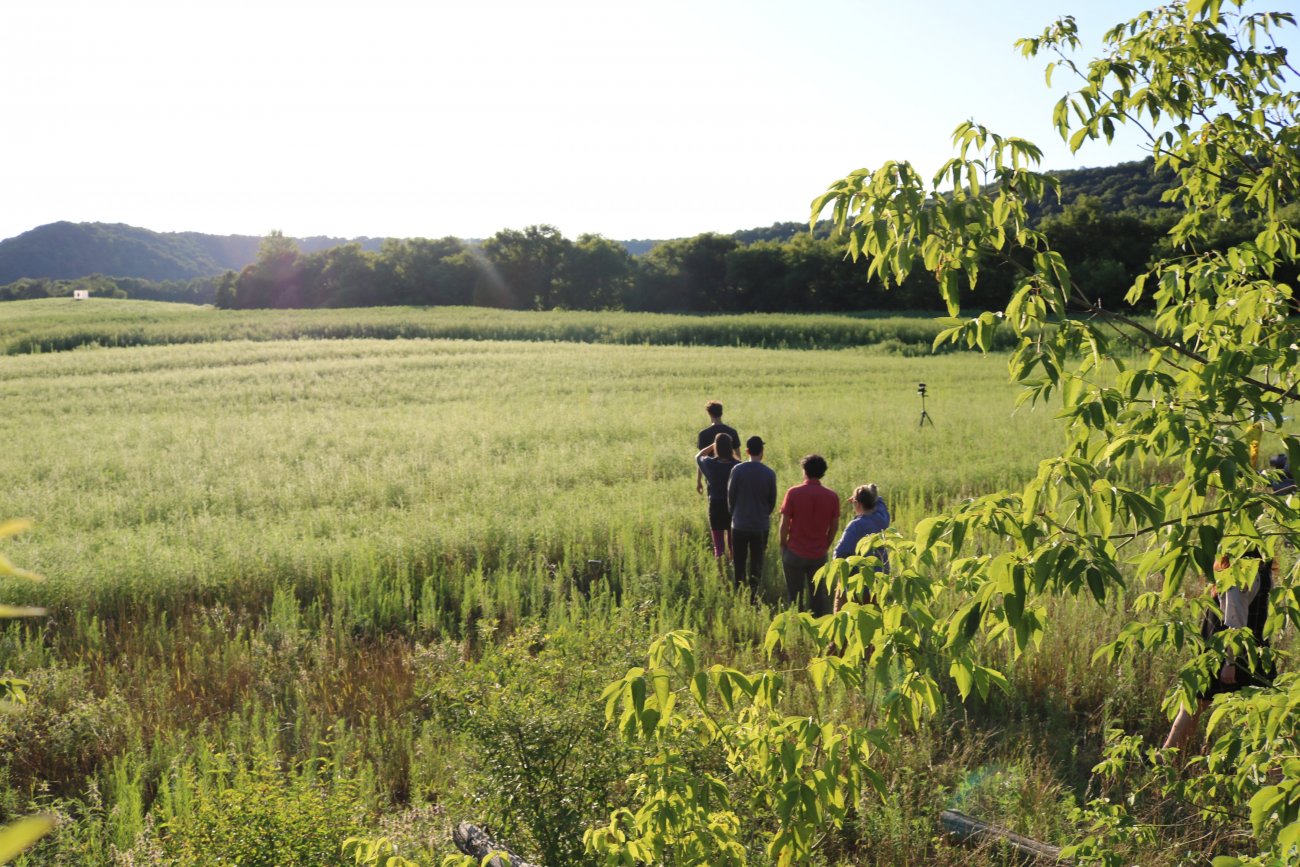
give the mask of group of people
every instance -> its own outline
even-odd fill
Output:
[[[729,559],[734,563],[735,582],[748,586],[752,599],[758,596],[772,513],[777,510],[777,474],[764,463],[765,442],[760,436],[750,436],[744,443],[747,460],[739,460],[740,435],[722,420],[723,406],[714,400],[705,405],[711,424],[697,434],[697,492],[707,493],[711,544],[721,572]],[[833,543],[833,557],[841,558],[853,555],[862,539],[889,528],[889,512],[874,483],[857,487],[849,500],[854,514],[836,543],[835,536],[842,515],[839,495],[821,483],[829,467],[822,455],[810,454],[800,460],[804,480],[786,491],[779,507],[778,537],[786,587],[786,602],[819,616],[831,613],[834,604],[826,586],[815,586],[814,576],[826,562]],[[884,549],[873,549],[869,552],[884,562]]]
[[[740,437],[734,428],[722,422],[723,405],[713,400],[705,406],[711,423],[697,437],[697,491],[708,496],[711,546],[722,573],[728,557],[734,562],[735,581],[748,585],[752,598],[757,598],[773,512],[778,510],[776,473],[764,463],[765,440],[755,435],[745,440],[746,461],[738,456]],[[828,468],[825,458],[811,453],[800,460],[803,482],[787,489],[780,503],[778,535],[788,603],[819,616],[831,613],[835,606],[826,586],[815,586],[814,575],[826,563],[833,544],[833,557],[845,558],[857,553],[859,541],[889,528],[890,515],[874,484],[857,486],[849,500],[854,514],[835,543],[835,534],[842,513],[838,495],[822,483]],[[1223,629],[1250,628],[1259,648],[1269,645],[1264,631],[1275,563],[1256,551],[1247,556],[1259,561],[1250,587],[1229,589],[1218,599],[1222,616],[1215,610],[1208,611],[1201,630],[1207,642]],[[1235,691],[1247,685],[1267,685],[1273,677],[1271,665],[1254,672],[1229,655],[1195,710],[1180,710],[1163,746],[1183,747],[1196,727],[1197,718],[1215,694]],[[1291,493],[1296,487],[1286,455],[1279,454],[1270,460],[1272,493]],[[886,552],[880,547],[864,552],[878,558],[883,568],[887,568]],[[1229,567],[1226,557],[1216,563],[1216,571]]]

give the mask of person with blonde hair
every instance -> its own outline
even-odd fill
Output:
[[[858,486],[849,499],[855,515],[847,524],[833,552],[835,558],[842,559],[858,554],[877,557],[879,564],[878,571],[888,571],[887,551],[879,546],[859,552],[859,544],[863,539],[886,530],[890,524],[890,516],[885,502],[880,498],[876,484]],[[835,592],[834,610],[838,612],[846,597],[842,587]]]
[[[885,501],[879,496],[876,484],[857,486],[850,499],[855,515],[846,526],[834,550],[834,557],[840,559],[846,558],[857,553],[858,544],[863,538],[883,531],[890,526],[890,517]],[[883,548],[877,547],[861,553],[877,557],[881,562],[881,567],[887,571],[887,554]]]

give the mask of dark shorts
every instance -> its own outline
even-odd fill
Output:
[[[1231,684],[1225,684],[1217,676],[1212,680],[1207,690],[1198,696],[1204,700],[1212,700],[1216,695],[1237,692],[1249,686],[1260,687],[1271,687],[1275,675],[1275,671],[1251,672],[1243,665],[1234,665],[1236,672],[1235,682]]]
[[[709,499],[709,511],[710,529],[714,531],[726,531],[731,529],[731,517],[729,508],[726,500]]]

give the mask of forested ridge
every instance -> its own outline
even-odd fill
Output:
[[[142,279],[154,282],[181,281],[214,276],[228,270],[238,270],[255,261],[262,237],[249,235],[217,235],[194,232],[159,232],[117,223],[75,223],[63,221],[38,227],[0,242],[0,284],[9,284],[22,279],[72,280],[95,275]],[[350,242],[346,239],[319,236],[295,239],[300,249],[308,254]],[[369,250],[378,250],[381,239],[363,238],[349,240]]]
[[[891,289],[866,278],[866,269],[849,261],[827,226],[788,222],[726,234],[710,233],[666,241],[617,241],[589,233],[571,240],[547,224],[504,230],[481,242],[458,239],[291,239],[275,231],[264,238],[186,233],[162,234],[120,225],[57,223],[0,243],[0,300],[65,295],[82,288],[94,295],[215,304],[226,308],[295,308],[394,305],[469,305],[515,309],[614,309],[687,312],[922,310],[939,306],[932,276],[921,271]],[[1051,233],[1090,294],[1108,308],[1122,307],[1124,292],[1151,261],[1169,252],[1165,236],[1175,217],[1160,196],[1171,184],[1146,161],[1058,172],[1062,190],[1029,213],[1035,227]],[[1023,263],[991,261],[982,266],[977,287],[962,287],[969,307],[998,308],[1011,293]],[[1247,221],[1223,222],[1213,243],[1220,247],[1253,237],[1257,227]]]

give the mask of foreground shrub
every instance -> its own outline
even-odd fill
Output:
[[[207,781],[188,779],[177,790],[188,791],[193,799],[185,812],[166,823],[163,845],[167,863],[183,867],[220,863],[250,867],[317,867],[352,863],[341,853],[344,840],[362,830],[356,786],[345,778],[322,783],[310,769],[287,772],[264,754],[247,766],[237,765],[227,774],[217,771]]]
[[[569,629],[547,636],[534,626],[523,629],[500,646],[490,646],[482,659],[467,672],[437,665],[436,654],[424,655],[424,698],[447,727],[464,735],[470,744],[481,817],[506,842],[544,864],[569,865],[588,863],[582,844],[584,827],[603,815],[614,791],[631,771],[631,749],[605,727],[602,709],[593,699],[618,665],[627,665],[627,642]]]

